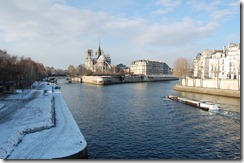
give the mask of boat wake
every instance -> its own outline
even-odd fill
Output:
[[[215,111],[211,111],[219,115],[230,118],[235,121],[240,122],[240,113],[231,111],[228,111],[220,109],[221,110]]]
[[[226,117],[226,118],[230,118],[235,121],[239,123],[240,121],[240,113],[238,112],[226,110],[223,110],[220,104],[215,104],[219,107],[221,108],[218,110],[211,110],[207,111],[211,114],[211,113]],[[167,101],[165,105],[167,107],[172,107],[170,106],[175,105],[175,103],[171,100],[165,97],[163,97],[164,101]]]

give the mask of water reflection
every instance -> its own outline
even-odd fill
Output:
[[[147,89],[148,85],[148,83],[137,83],[131,88],[136,91],[140,90],[144,90]]]

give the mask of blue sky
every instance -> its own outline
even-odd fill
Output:
[[[129,66],[133,60],[144,59],[164,61],[174,68],[174,61],[178,58],[187,58],[193,60],[197,53],[201,52],[206,49],[221,49],[231,43],[240,43],[240,1],[234,0],[145,0],[39,0],[0,0],[0,49],[7,50],[9,54],[23,55],[48,66],[65,69],[70,65],[77,66],[85,62],[85,51],[87,48],[97,50],[99,37],[101,41],[101,47],[105,53],[111,55],[113,66],[122,63]]]

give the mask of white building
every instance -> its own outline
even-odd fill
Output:
[[[136,60],[131,63],[130,70],[131,73],[139,75],[159,75],[172,74],[172,70],[166,63],[159,61],[141,60]]]
[[[203,78],[208,78],[209,74],[209,60],[211,56],[212,52],[212,50],[205,50],[201,53],[198,53],[196,58],[194,60],[194,69],[193,73],[195,74],[192,74],[196,77]]]
[[[227,58],[229,62],[227,65],[227,70],[228,76],[226,77],[231,78],[235,78],[233,79],[237,78],[240,79],[240,44],[235,44],[231,43],[233,44],[229,44],[229,46],[227,50]]]
[[[197,56],[194,60],[194,77],[200,78],[204,79],[205,78],[217,79],[215,78],[226,79],[240,79],[240,44],[238,44],[230,43],[227,49],[224,45],[223,50],[206,50],[201,53],[197,54]]]

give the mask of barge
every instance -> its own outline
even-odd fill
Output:
[[[220,109],[219,105],[214,103],[214,102],[207,100],[194,100],[188,99],[181,97],[171,95],[167,95],[169,96],[166,96],[166,98],[177,102],[185,104],[191,106],[207,111],[218,111]]]

